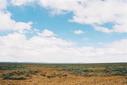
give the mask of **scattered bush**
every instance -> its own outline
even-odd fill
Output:
[[[22,80],[26,79],[26,76],[24,75],[19,75],[11,73],[5,73],[7,74],[3,74],[2,77],[3,79],[14,80]]]
[[[4,79],[15,80],[24,80],[32,76],[33,75],[37,74],[38,72],[39,71],[35,71],[27,70],[26,71],[24,70],[22,71],[13,71],[8,73],[2,74],[2,78]]]
[[[0,70],[11,70],[22,69],[26,67],[22,65],[16,65],[12,64],[14,65],[0,65]]]

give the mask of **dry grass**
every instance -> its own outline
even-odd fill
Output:
[[[107,72],[113,72],[109,74],[105,74],[105,66],[85,66],[67,65],[61,65],[63,66],[57,65],[42,65],[28,64],[23,66],[24,69],[16,69],[15,67],[13,71],[13,69],[9,70],[9,69],[4,70],[0,70],[0,75],[4,75],[5,76],[5,77],[1,76],[0,81],[0,85],[127,85],[127,76],[122,74],[126,74],[126,70],[125,70],[126,65],[119,65],[117,68],[115,67],[111,69],[111,67],[110,65],[110,69],[106,69],[110,71]],[[89,75],[84,75],[85,71],[87,73],[89,73]],[[7,75],[7,79],[6,80],[6,76],[5,75]],[[106,68],[108,67],[106,64]],[[116,74],[117,72],[118,74],[117,76]],[[118,69],[119,66],[120,69]],[[97,75],[98,73],[100,74],[98,75]],[[8,75],[9,73],[9,77]],[[100,73],[101,72],[101,75]],[[115,76],[114,74],[115,73]]]

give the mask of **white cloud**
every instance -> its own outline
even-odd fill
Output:
[[[20,6],[25,5],[29,3],[36,1],[34,0],[11,0],[11,4],[13,4],[15,6]],[[35,0],[37,1],[39,0]]]
[[[18,22],[14,20],[11,18],[11,14],[8,12],[6,12],[0,11],[0,31],[5,31],[9,30],[16,31],[21,31],[27,29],[31,29],[31,27],[32,23],[30,22],[24,23],[26,22]]]
[[[53,32],[46,29],[44,29],[42,33],[39,33],[40,36],[48,37],[52,37],[56,36]]]
[[[11,0],[11,3],[16,6],[20,6],[29,4],[34,2],[34,3],[38,4],[47,9],[50,9],[51,13],[54,14],[58,15],[59,14],[64,14],[69,12],[73,13],[73,15],[71,19],[69,21],[78,23],[83,24],[88,24],[93,26],[94,28],[95,26],[95,30],[102,32],[110,33],[115,32],[121,32],[119,33],[127,32],[127,0],[54,0],[56,1],[52,0]],[[111,23],[109,22],[114,23],[114,25],[112,29],[108,29],[108,28],[101,26],[104,25],[106,23]]]
[[[127,32],[127,0],[68,0],[70,1],[66,0],[54,0],[56,1],[50,0],[40,0],[42,6],[48,9],[51,9],[52,12],[58,14],[60,14],[64,12],[72,12],[73,14],[72,19],[69,21],[78,23],[83,24],[89,24],[95,26],[97,23],[100,29],[101,27],[102,29],[102,30],[98,30],[96,31],[109,32]],[[106,23],[110,23],[108,22],[113,22],[114,24],[113,29],[109,30],[107,29],[109,28],[107,28],[103,30],[103,29],[102,25]]]
[[[12,20],[12,15],[7,9],[7,7],[9,3],[8,4],[7,0],[0,0],[0,31],[19,31],[28,30],[32,28],[32,22],[25,22],[17,21],[13,19]]]
[[[0,0],[0,10],[2,10],[6,8],[7,4],[6,0]]]
[[[126,62],[127,60],[126,55],[127,57],[127,40],[123,40],[117,41],[103,47],[87,47],[85,46],[81,47],[77,47],[76,44],[70,41],[65,40],[58,37],[54,36],[55,34],[53,32],[46,29],[36,35],[28,39],[24,34],[18,33],[9,34],[8,36],[1,36],[0,39],[0,61],[20,62],[41,62],[60,63],[89,63],[112,62]],[[43,36],[41,36],[40,33],[44,34],[45,35],[45,30],[53,34],[49,36],[51,37]]]
[[[80,30],[74,30],[74,34],[78,35],[83,34],[84,34],[84,31]]]
[[[124,33],[122,32],[126,33],[127,31],[126,26],[127,28],[127,25],[125,24],[121,25],[115,24],[117,25],[113,26],[112,30],[111,28],[107,28],[99,25],[94,25],[94,29],[98,31],[106,33],[112,33],[113,32]]]

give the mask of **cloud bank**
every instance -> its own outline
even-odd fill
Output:
[[[76,43],[62,39],[57,36],[53,32],[46,29],[41,32],[37,33],[38,34],[30,38],[27,38],[27,36],[25,34],[16,32],[12,34],[10,34],[6,36],[1,36],[0,39],[0,61],[19,62],[39,62],[58,63],[92,63],[113,62],[126,62],[127,60],[126,55],[127,57],[127,40],[122,40],[114,42],[108,45],[106,45],[102,47],[86,47],[88,46],[78,47],[76,44]]]

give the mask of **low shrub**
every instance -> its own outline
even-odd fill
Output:
[[[15,80],[24,80],[32,76],[32,75],[36,75],[38,72],[38,71],[24,70],[20,71],[13,71],[8,73],[2,74],[2,78],[4,79]]]

